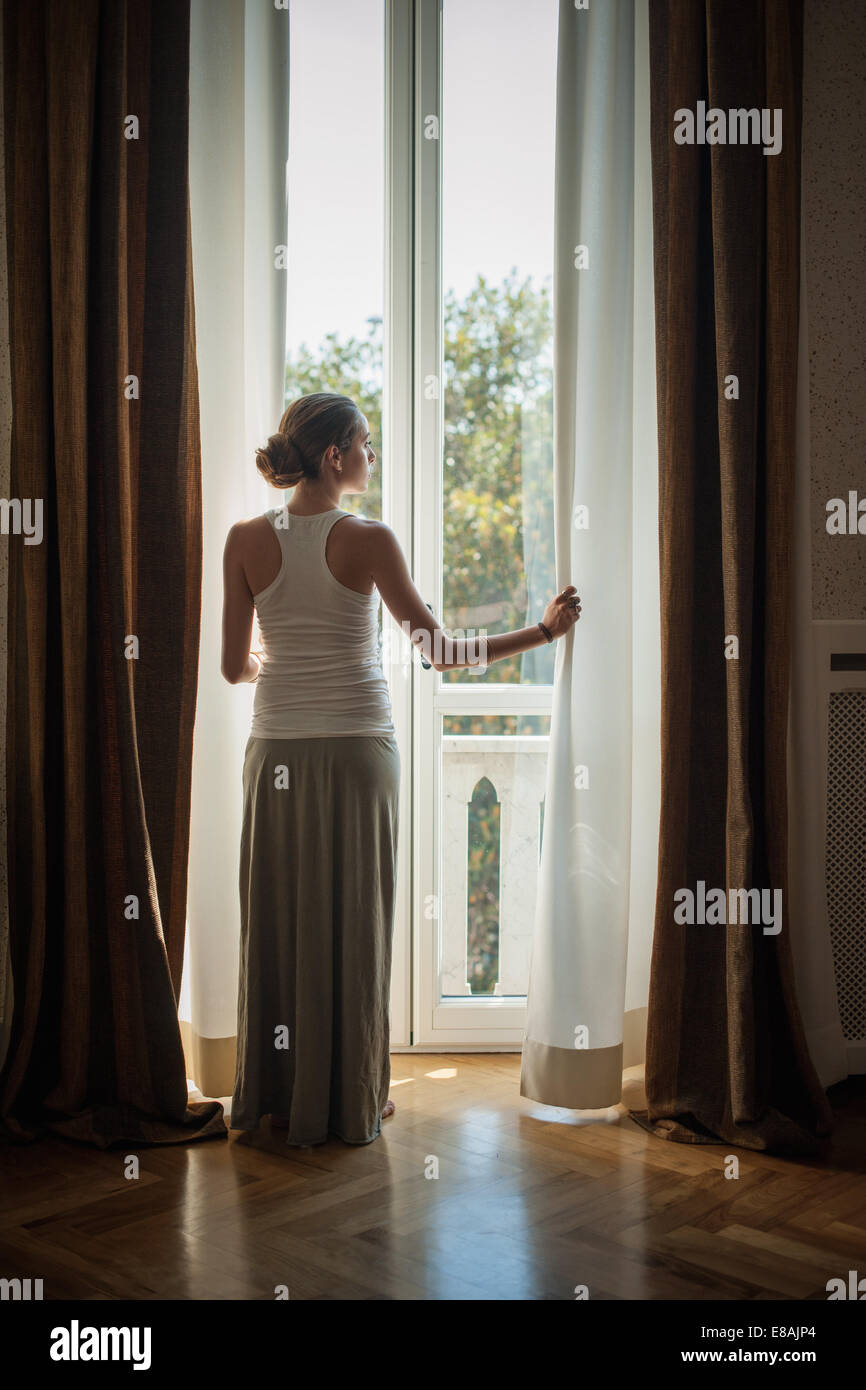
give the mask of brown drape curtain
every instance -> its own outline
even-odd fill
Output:
[[[11,494],[44,501],[44,541],[37,547],[10,536],[7,756],[10,935],[16,998],[9,1052],[0,1079],[0,1114],[7,1134],[28,1138],[45,1128],[104,1147],[113,1142],[167,1143],[227,1133],[218,1103],[189,1105],[177,1012],[185,922],[189,792],[198,651],[201,560],[201,485],[188,201],[189,0],[4,0],[6,178],[13,421]]]
[[[664,1138],[794,1152],[812,1152],[831,1125],[830,1109],[808,1055],[794,991],[787,892],[786,747],[790,655],[791,556],[799,302],[800,161],[803,17],[801,0],[650,0],[651,126],[658,409],[662,650],[662,786],[658,888],[648,1019],[645,1126]],[[701,101],[714,108],[782,108],[782,152],[764,155],[762,144],[675,144],[674,113]],[[679,925],[674,921],[675,891],[705,887],[782,889],[782,932],[765,936],[761,925]],[[727,636],[739,638],[739,660],[724,658]],[[738,377],[739,399],[725,399],[725,379]]]

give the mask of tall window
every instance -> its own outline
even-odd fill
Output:
[[[289,242],[286,399],[325,389],[350,395],[368,418],[377,463],[366,495],[344,498],[345,507],[375,518],[382,515],[382,356],[384,307],[384,0],[291,0],[290,19]]]
[[[554,135],[557,6],[554,0],[443,0],[441,203],[444,372],[443,527],[443,622],[449,629],[517,628],[536,621],[555,582],[552,511],[552,315]],[[469,669],[448,673],[448,681],[550,683],[553,672],[553,649],[542,648],[498,663],[482,676]]]
[[[452,633],[495,632],[535,624],[555,587],[552,442],[553,340],[552,316],[557,0],[440,0],[419,0],[420,46],[417,55],[421,111],[438,115],[439,138],[417,146],[418,358],[424,385],[442,375],[438,417],[419,391],[418,484],[436,524],[424,526],[419,540],[422,582],[440,600],[442,622]],[[424,778],[415,806],[420,833],[417,876],[430,897],[429,920],[420,937],[420,1041],[475,1043],[519,1042],[529,975],[545,784],[555,650],[546,644],[483,670],[470,667],[441,674],[419,686],[416,708]]]
[[[552,306],[557,0],[291,0],[287,398],[325,388],[351,394],[368,416],[380,466],[367,495],[344,504],[394,527],[423,597],[453,635],[534,625],[555,588],[552,431]],[[522,1038],[543,810],[554,652],[547,644],[483,670],[424,671],[408,641],[394,630],[399,660],[386,661],[408,795],[401,799],[400,863],[392,1003],[395,1043],[509,1044]]]

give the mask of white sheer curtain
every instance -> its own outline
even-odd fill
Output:
[[[648,13],[646,0],[608,0],[583,11],[561,0],[557,86],[554,318],[555,327],[554,464],[557,587],[575,582],[584,604],[581,622],[558,644],[540,876],[520,1094],[553,1106],[596,1110],[621,1099],[623,1068],[643,1061],[656,880],[660,783],[659,750],[660,671],[654,325],[649,127]]]
[[[276,264],[276,251],[287,239],[286,170],[288,156],[289,14],[269,0],[192,0],[190,78],[190,190],[202,444],[204,559],[200,664],[193,767],[187,944],[180,1012],[189,1075],[205,1095],[221,1097],[232,1092],[235,1049],[239,923],[238,876],[243,755],[250,722],[254,686],[229,687],[220,676],[222,549],[228,528],[239,519],[262,512],[275,498],[255,469],[254,448],[275,431],[283,409],[286,329],[286,272]]]

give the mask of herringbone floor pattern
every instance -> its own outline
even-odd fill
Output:
[[[843,1096],[830,1155],[820,1161],[789,1160],[738,1150],[739,1178],[725,1178],[727,1148],[673,1144],[648,1136],[625,1112],[644,1104],[638,1074],[628,1074],[624,1105],[603,1115],[580,1116],[527,1102],[518,1095],[520,1058],[512,1055],[397,1055],[392,1058],[392,1094],[398,1110],[372,1145],[353,1149],[337,1141],[312,1150],[289,1149],[264,1128],[258,1135],[140,1151],[139,1179],[124,1177],[125,1153],[104,1153],[51,1139],[26,1147],[0,1146],[0,1276],[43,1278],[45,1299],[273,1299],[276,1286],[285,1284],[292,1300],[574,1299],[576,1285],[586,1285],[592,1299],[826,1299],[826,1280],[866,1268],[866,1105],[858,1082]]]

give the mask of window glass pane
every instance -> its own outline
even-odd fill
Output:
[[[343,497],[342,506],[371,517],[381,517],[381,478],[382,338],[384,287],[384,0],[292,0],[290,11],[290,119],[288,189],[288,279],[286,399],[325,389],[350,395],[368,418],[377,462],[366,494]]]
[[[549,735],[551,716],[546,714],[535,714],[516,713],[499,715],[443,715],[443,734],[506,735]]]
[[[557,0],[445,0],[443,12],[442,231],[444,341],[443,554],[442,625],[458,632],[509,630],[537,622],[555,586],[552,469],[552,290]],[[469,668],[443,674],[443,681],[551,683],[554,651],[547,645],[495,664],[482,674]]]

